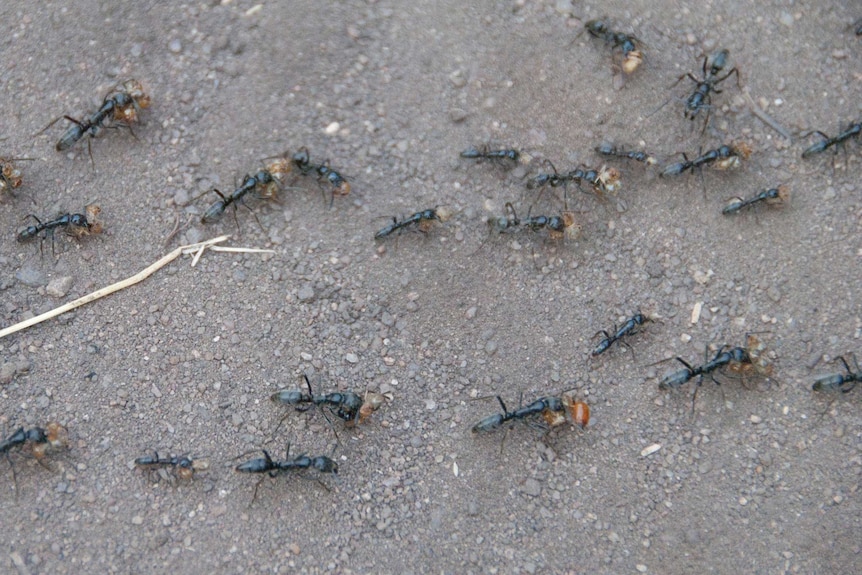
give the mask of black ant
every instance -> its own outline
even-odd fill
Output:
[[[89,235],[102,233],[103,229],[101,223],[96,221],[101,209],[96,205],[86,206],[85,213],[65,214],[53,220],[43,222],[33,214],[26,216],[35,219],[38,224],[28,226],[17,234],[17,242],[23,242],[27,241],[43,232],[42,241],[50,235],[52,240],[52,254],[54,254],[54,230],[61,227],[66,228],[67,234],[76,238]]]
[[[209,468],[209,463],[205,460],[194,460],[187,456],[159,457],[158,453],[154,451],[152,455],[137,458],[133,461],[136,466],[150,469],[163,468],[172,468],[179,479],[184,480],[191,480],[196,471],[201,471]]]
[[[308,389],[308,394],[299,389],[281,390],[271,395],[272,401],[296,406],[296,411],[306,411],[313,406],[327,406],[332,413],[349,424],[355,424],[358,420],[363,402],[362,397],[352,391],[323,394],[314,394],[308,375],[302,374]]]
[[[807,148],[802,154],[802,158],[807,158],[813,155],[824,151],[833,146],[842,144],[852,138],[859,138],[862,133],[862,122],[851,123],[843,132],[834,137],[830,137],[821,131],[813,131],[825,139]]]
[[[31,453],[40,464],[46,467],[44,459],[50,452],[68,446],[68,432],[64,427],[56,423],[52,422],[47,425],[47,430],[37,426],[26,430],[22,426],[10,436],[0,442],[0,454],[4,455],[9,463],[17,494],[17,478],[13,463],[10,457],[10,453],[13,448],[21,448],[29,442],[31,446]]]
[[[611,334],[604,330],[598,332],[605,336],[591,353],[592,358],[597,356],[609,349],[615,342],[630,348],[629,344],[623,340],[623,338],[638,333],[640,327],[649,322],[654,321],[649,317],[641,313],[638,313],[627,319],[618,329],[615,325]]]
[[[461,158],[474,159],[481,161],[486,159],[498,162],[502,162],[509,161],[516,164],[521,160],[521,152],[515,149],[504,149],[492,150],[486,145],[480,150],[474,147],[470,147],[460,153]]]
[[[345,196],[349,194],[351,190],[351,186],[347,179],[328,165],[328,161],[325,161],[321,164],[312,164],[310,161],[310,155],[307,147],[301,147],[292,157],[292,162],[299,170],[302,175],[317,174],[320,181],[327,181],[332,187],[332,192],[329,204],[330,210],[334,202],[335,195]]]
[[[266,450],[262,450],[265,458],[256,458],[236,466],[235,471],[243,473],[254,473],[259,474],[268,473],[270,477],[274,477],[281,473],[286,473],[314,469],[321,473],[338,474],[338,463],[326,456],[309,457],[305,455],[301,455],[292,459],[288,459],[290,446],[288,443],[285,459],[281,461],[272,459],[270,455]],[[263,478],[255,486],[252,503],[256,500],[258,489]]]
[[[764,190],[749,198],[745,199],[737,197],[731,199],[722,211],[725,215],[737,213],[748,206],[754,205],[760,202],[764,202],[768,205],[782,206],[790,200],[790,192],[788,187],[782,185],[775,188]]]
[[[612,45],[612,49],[620,48],[623,55],[623,59],[621,67],[625,74],[630,74],[636,71],[643,61],[645,56],[640,48],[640,41],[635,36],[611,30],[607,22],[600,19],[589,21],[585,23],[585,29],[594,37],[599,38]]]
[[[234,216],[236,222],[236,204],[241,203],[247,207],[243,197],[252,192],[256,192],[258,197],[278,201],[277,193],[285,177],[292,169],[290,162],[284,158],[278,158],[268,164],[254,175],[248,174],[243,178],[242,184],[231,193],[226,196],[216,189],[213,190],[220,198],[207,209],[200,220],[204,224],[213,222],[221,218],[228,206],[233,204],[235,209]]]
[[[502,233],[522,229],[528,229],[535,232],[546,228],[550,239],[562,239],[567,236],[573,238],[578,236],[580,232],[580,226],[575,225],[574,213],[570,211],[565,211],[559,216],[529,216],[524,219],[519,218],[511,202],[506,202],[506,215],[501,217],[493,217],[486,220],[490,230]]]
[[[609,143],[603,143],[595,148],[596,152],[603,155],[629,159],[643,163],[650,166],[657,164],[659,162],[656,158],[645,152],[626,151],[621,147],[617,147]]]
[[[551,160],[546,160],[553,173],[541,173],[527,181],[527,189],[542,188],[547,185],[554,187],[564,186],[564,204],[566,211],[568,207],[567,186],[569,182],[574,182],[581,190],[581,183],[586,182],[590,184],[593,190],[600,199],[606,192],[614,192],[621,187],[620,181],[621,175],[618,169],[604,166],[598,170],[583,167],[579,167],[562,174],[558,173]],[[544,189],[538,194],[540,198]]]
[[[723,145],[716,149],[710,150],[689,161],[687,156],[683,153],[684,161],[668,165],[662,171],[660,176],[664,177],[681,174],[687,170],[693,170],[709,164],[716,170],[730,170],[738,168],[743,160],[747,160],[750,156],[752,150],[745,142],[739,142],[729,145]]]
[[[707,108],[707,115],[702,132],[706,130],[709,121],[710,107],[710,92],[721,93],[717,86],[732,74],[736,74],[737,86],[741,88],[738,69],[735,67],[722,77],[718,76],[723,70],[726,65],[729,54],[729,50],[723,49],[708,57],[704,56],[703,67],[703,76],[700,80],[690,72],[679,77],[674,86],[686,76],[697,84],[695,90],[685,101],[685,117],[693,121],[701,109]]]
[[[697,392],[702,384],[704,375],[710,374],[713,381],[718,384],[713,374],[717,370],[727,367],[730,371],[744,376],[752,371],[757,375],[767,377],[772,374],[773,366],[769,361],[764,352],[766,347],[755,335],[748,335],[745,347],[731,347],[726,345],[721,347],[713,358],[702,365],[695,367],[679,357],[675,359],[683,365],[684,369],[669,373],[662,377],[659,383],[659,389],[664,390],[678,388],[696,377],[700,377],[692,401],[692,411],[694,408]]]
[[[473,433],[491,432],[501,427],[508,422],[527,419],[540,414],[550,429],[565,423],[565,417],[568,412],[574,423],[583,429],[589,423],[589,408],[586,403],[574,400],[571,396],[563,393],[562,397],[549,396],[540,398],[525,406],[520,407],[514,411],[509,411],[500,396],[495,396],[504,412],[486,417],[471,427]]]
[[[54,120],[37,134],[43,133],[55,123],[63,118],[73,123],[58,141],[55,146],[57,151],[64,151],[70,148],[87,133],[93,139],[106,127],[126,127],[134,137],[131,125],[137,120],[140,110],[150,107],[151,101],[150,96],[145,93],[140,82],[130,79],[116,85],[106,96],[100,108],[84,120],[79,120],[67,115],[61,116]],[[93,161],[90,143],[88,139],[88,149],[91,161]],[[116,126],[105,125],[107,121],[114,122]]]
[[[855,354],[851,353],[849,355],[853,365],[853,370],[848,362],[842,355],[838,357],[847,372],[843,374],[840,373],[821,376],[816,379],[812,387],[813,391],[839,390],[843,393],[847,393],[854,389],[857,383],[862,382],[862,370],[860,370]]]
[[[425,233],[431,230],[434,222],[445,222],[454,215],[453,211],[446,207],[439,206],[434,208],[421,211],[399,221],[396,217],[392,217],[392,223],[376,232],[374,238],[378,240],[386,237],[399,230],[401,230],[409,226],[415,225],[420,232]]]

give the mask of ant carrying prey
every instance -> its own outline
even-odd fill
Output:
[[[374,236],[374,239],[379,240],[384,238],[397,231],[399,231],[411,226],[416,226],[417,229],[424,234],[431,230],[435,222],[443,223],[450,219],[454,213],[450,208],[443,206],[436,206],[438,207],[417,212],[399,221],[396,217],[392,217],[392,224],[389,225],[377,231]]]
[[[364,398],[352,391],[317,394],[313,392],[309,378],[304,373],[303,376],[309,393],[297,389],[281,390],[271,395],[270,399],[274,402],[295,406],[296,411],[304,412],[313,407],[321,408],[326,407],[328,411],[345,422],[347,426],[352,427],[359,423],[362,423],[383,404],[383,395],[367,392]],[[331,423],[324,410],[323,414],[331,427]],[[287,416],[278,423],[277,429]]]
[[[65,214],[57,218],[43,222],[37,217],[31,214],[26,216],[34,219],[38,224],[28,226],[17,234],[16,238],[18,242],[25,242],[42,233],[42,241],[50,235],[52,242],[52,255],[56,255],[54,249],[54,231],[58,228],[65,228],[68,235],[78,239],[84,236],[101,233],[103,229],[101,223],[96,220],[101,211],[98,205],[90,205],[85,208],[85,213]],[[40,240],[40,252],[43,245]]]
[[[612,49],[620,49],[623,56],[621,68],[625,74],[630,74],[636,71],[644,60],[644,56],[638,38],[633,35],[612,31],[605,20],[601,19],[598,19],[585,22],[585,28],[592,36],[603,40],[608,44],[612,45]]]
[[[140,111],[150,106],[151,100],[138,80],[130,79],[117,85],[109,91],[98,110],[83,120],[79,120],[67,115],[58,117],[36,135],[44,132],[60,119],[65,119],[72,124],[56,143],[56,151],[64,151],[69,149],[86,134],[95,139],[104,128],[117,128],[122,127],[128,129],[133,136],[132,126],[138,119]],[[93,159],[89,139],[88,147],[91,163]]]
[[[139,467],[149,469],[172,469],[177,478],[183,480],[189,480],[193,479],[195,472],[205,470],[209,468],[209,463],[205,460],[194,460],[187,456],[179,456],[161,457],[154,451],[152,455],[136,458],[133,463]]]
[[[68,444],[68,431],[58,423],[51,422],[45,428],[35,427],[28,429],[21,427],[10,436],[0,442],[0,454],[5,456],[10,465],[16,492],[17,494],[17,478],[13,462],[10,457],[10,453],[13,448],[22,448],[29,443],[33,457],[43,466],[47,467],[43,459],[50,453],[61,448],[65,448]]]
[[[684,369],[669,373],[663,376],[659,383],[659,390],[677,389],[695,377],[699,378],[692,401],[692,411],[694,408],[697,392],[702,384],[704,375],[709,374],[714,383],[719,384],[714,374],[723,368],[741,376],[752,375],[768,377],[772,374],[773,366],[766,356],[766,346],[754,335],[749,334],[747,338],[745,347],[731,347],[727,345],[722,346],[713,358],[700,366],[693,366],[679,357],[674,358],[685,367]]]
[[[582,429],[586,427],[589,421],[589,408],[586,403],[574,400],[571,396],[563,393],[562,397],[549,396],[540,398],[525,406],[520,407],[514,411],[509,411],[500,396],[495,396],[504,412],[485,417],[470,428],[473,433],[491,432],[512,421],[525,421],[540,415],[549,429],[563,424],[566,420],[567,413],[574,423]]]
[[[214,222],[220,219],[229,206],[234,205],[234,214],[235,222],[238,228],[240,226],[236,220],[236,205],[240,203],[251,211],[245,203],[245,196],[253,192],[260,198],[278,201],[278,192],[286,175],[290,173],[292,169],[290,162],[285,158],[280,157],[268,162],[265,167],[253,175],[247,174],[240,185],[232,192],[226,196],[216,189],[212,190],[221,198],[209,206],[201,218],[201,222],[205,224]],[[260,223],[255,214],[255,219]]]
[[[747,160],[752,152],[751,148],[744,141],[728,145],[723,145],[715,149],[702,153],[691,161],[683,152],[684,161],[667,165],[659,176],[664,177],[681,174],[688,170],[692,171],[705,165],[710,165],[717,170],[732,170],[738,168],[743,160]]]

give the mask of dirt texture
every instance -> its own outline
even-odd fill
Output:
[[[832,135],[862,116],[862,39],[854,33],[862,3],[847,0],[741,2],[607,1],[250,1],[162,2],[4,0],[0,5],[0,156],[19,158],[24,184],[0,198],[0,322],[9,326],[136,273],[177,246],[231,233],[230,246],[271,248],[273,255],[206,252],[194,268],[184,255],[142,283],[0,341],[0,433],[59,421],[70,432],[69,449],[48,456],[44,465],[14,448],[0,466],[0,573],[30,573],[857,573],[862,571],[862,393],[813,393],[815,378],[845,369],[835,358],[862,349],[860,141],[802,160],[818,129]],[[262,166],[262,159],[303,147],[348,178],[353,192],[330,203],[330,188],[312,176],[289,178],[277,202],[254,197],[213,224],[199,223],[206,208]],[[33,136],[59,114],[85,118],[115,84],[137,78],[154,100],[133,130],[108,130],[92,141],[93,169],[85,140],[63,153],[53,150],[68,121]],[[500,410],[496,394],[510,407],[568,390],[592,407],[592,422],[583,432],[568,423],[546,435],[533,424],[473,435],[471,425]],[[770,377],[706,376],[691,410],[697,378],[672,391],[657,388],[664,373],[713,358],[723,345],[742,346],[755,331],[775,369]],[[355,430],[321,409],[299,412],[268,399],[277,389],[298,388],[306,373],[317,391],[381,392],[389,399]],[[27,214],[47,218],[98,203],[105,233],[73,240],[15,242]],[[528,191],[525,181],[548,168],[547,158],[561,171],[610,164],[622,171],[622,188],[599,199],[588,186]],[[287,473],[262,481],[232,468],[267,451],[281,459],[289,442],[291,455],[332,456],[339,474]],[[504,215],[510,201],[520,217],[574,212],[581,237],[554,239],[544,230],[489,234],[486,218]],[[754,150],[739,169],[658,177],[664,165],[737,140]],[[702,74],[703,56],[729,48],[728,68],[738,68],[693,121],[684,118],[686,100]],[[582,32],[586,21],[601,17],[639,40],[646,59],[633,75],[620,75],[621,49]],[[209,460],[210,468],[189,481],[136,468],[133,461],[154,451]],[[374,233],[398,218],[439,206],[455,212],[448,222],[374,241]],[[660,319],[593,360],[589,355],[605,331],[639,311]],[[790,203],[722,215],[727,200],[781,185],[792,192]],[[487,145],[521,149],[519,165],[461,159],[460,150]],[[655,155],[657,167],[599,157],[593,149],[605,140]],[[764,113],[794,138],[790,141],[763,121]]]

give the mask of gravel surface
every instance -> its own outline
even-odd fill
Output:
[[[807,129],[833,133],[862,116],[862,40],[852,33],[860,2],[680,3],[668,1],[369,1],[41,2],[5,0],[0,83],[0,155],[19,158],[25,183],[0,199],[2,326],[11,325],[132,275],[177,246],[228,233],[231,245],[273,249],[271,255],[206,252],[196,267],[182,257],[140,284],[0,341],[0,433],[60,421],[70,432],[70,448],[41,466],[25,453],[11,452],[18,486],[2,460],[0,573],[854,573],[862,571],[860,480],[862,469],[862,392],[812,394],[814,378],[843,370],[837,356],[862,351],[860,142],[804,160],[800,155],[818,136],[798,137]],[[528,191],[523,183],[550,159],[559,170],[605,163],[592,149],[605,140],[649,151],[662,161],[657,168],[619,161],[623,188],[603,199],[570,185],[566,193],[582,235],[559,241],[541,231],[490,235],[484,221],[512,202],[521,217],[562,211],[563,190]],[[302,146],[349,178],[353,193],[334,199],[310,177],[288,182],[279,203],[253,198],[212,225],[198,223],[208,206],[267,158]],[[154,100],[133,132],[112,129],[92,142],[93,170],[84,141],[63,154],[52,149],[66,122],[32,136],[60,113],[80,118],[98,107],[113,84],[130,77],[141,81]],[[665,392],[656,385],[678,357],[700,364],[724,345],[742,345],[751,331],[768,344],[772,378],[706,377],[692,409],[693,383]],[[470,433],[471,424],[507,405],[571,389],[592,407],[592,421],[584,432],[567,424],[548,435],[524,424],[484,436]],[[278,389],[298,387],[305,373],[319,391],[379,391],[389,399],[368,421],[351,430],[316,409],[301,414],[268,399]],[[52,242],[15,243],[25,215],[51,216],[99,203],[106,233],[73,241],[60,232]],[[743,88],[731,76],[713,96],[708,130],[684,118],[684,100],[696,86],[682,74],[701,76],[702,55],[727,47]],[[289,442],[291,455],[329,455],[339,463],[338,477],[295,474],[264,478],[253,501],[256,478],[231,469],[265,449],[281,459]],[[732,141],[746,141],[754,151],[740,170],[658,178],[662,165]],[[631,76],[619,76],[619,51],[581,31],[586,20],[602,17],[641,40],[646,62]],[[134,468],[134,459],[155,451],[210,460],[192,482]],[[405,232],[375,243],[372,235],[392,219],[444,205],[456,214],[426,234]],[[592,361],[595,335],[640,310],[661,319]],[[723,216],[725,201],[782,184],[793,192],[789,205]],[[531,158],[515,167],[459,159],[460,150],[486,144],[518,148]],[[752,113],[746,94],[795,138],[790,143]]]

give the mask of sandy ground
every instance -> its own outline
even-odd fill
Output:
[[[212,226],[197,222],[215,197],[261,165],[260,159],[304,146],[351,179],[350,197],[336,197],[332,210],[313,177],[289,182],[280,202],[252,199],[236,213],[239,246],[273,248],[275,255],[207,253],[193,269],[188,257],[176,261],[140,285],[0,341],[0,432],[60,421],[70,432],[70,450],[49,457],[49,470],[16,450],[2,464],[0,571],[5,573],[853,573],[862,570],[860,472],[862,472],[861,390],[844,395],[812,394],[817,375],[842,371],[836,356],[862,350],[860,145],[801,160],[815,136],[787,141],[751,113],[745,91],[791,134],[813,128],[831,133],[861,116],[862,42],[849,26],[862,15],[862,3],[836,2],[1,2],[0,155],[35,159],[20,163],[25,183],[0,205],[2,324],[7,326],[131,275],[179,245],[227,233],[238,236],[232,210]],[[583,234],[561,243],[542,232],[488,236],[488,216],[502,215],[507,201],[523,215],[558,214],[564,208],[559,188],[537,198],[523,184],[548,158],[561,170],[604,161],[592,151],[603,140],[649,150],[664,162],[742,139],[755,150],[740,170],[658,179],[659,168],[614,162],[623,173],[623,188],[603,201],[570,185],[567,201]],[[119,79],[138,78],[154,98],[134,139],[125,129],[91,142],[95,172],[83,142],[64,154],[52,148],[66,125],[32,136],[60,113],[79,117],[95,108]],[[591,426],[545,436],[533,426],[479,436],[469,426],[499,409],[494,394],[510,405],[570,389],[592,406]],[[750,331],[768,344],[772,378],[707,378],[691,411],[693,383],[668,393],[657,382],[679,356],[694,364],[724,345],[742,345]],[[268,397],[277,389],[297,387],[305,372],[319,390],[384,391],[392,399],[357,430],[330,426],[320,412],[290,413]],[[743,91],[732,77],[713,95],[709,130],[682,117],[690,79],[671,87],[682,73],[700,74],[701,57],[723,47],[738,68]],[[15,243],[27,213],[41,217],[101,205],[105,234],[71,241]],[[331,456],[339,463],[339,477],[281,476],[261,482],[231,469],[261,450]],[[611,47],[584,34],[583,21],[606,15],[621,30],[638,34],[647,60],[622,83]],[[192,482],[134,469],[134,459],[155,450],[210,460]],[[640,310],[661,317],[623,346],[588,362],[594,335]],[[450,206],[457,214],[427,234],[404,233],[382,242],[371,239],[393,216]],[[728,217],[719,212],[728,198],[786,184],[794,196],[784,209],[765,208]],[[517,147],[534,159],[514,169],[458,157],[463,148],[487,144]],[[45,288],[50,281],[71,277],[61,298]],[[165,246],[176,221],[189,225]]]

